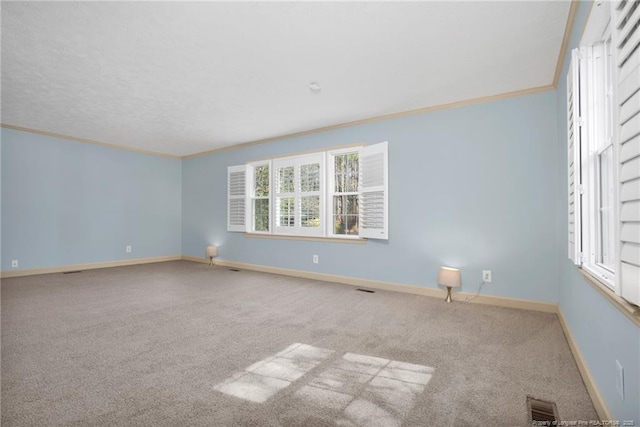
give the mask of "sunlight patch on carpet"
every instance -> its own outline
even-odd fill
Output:
[[[431,367],[346,352],[340,359],[335,360],[306,386],[298,391],[294,396],[306,401],[302,405],[320,406],[316,402],[320,400],[321,390],[332,391],[334,403],[338,401],[337,394],[350,397],[340,399],[343,404],[336,415],[335,424],[342,426],[399,426],[415,405],[417,396],[423,393],[435,370]],[[316,401],[309,399],[308,396],[314,396]],[[304,396],[300,393],[304,390]]]
[[[333,351],[323,349],[300,343],[295,343],[275,355],[255,363],[247,368],[242,372],[235,375],[214,387],[217,391],[257,403],[263,403],[276,393],[290,385],[318,365],[324,360],[333,354]]]
[[[362,354],[348,353],[338,356],[332,351],[296,342],[279,353],[257,362],[214,387],[217,391],[252,402],[263,403],[279,392],[295,384],[297,388],[292,396],[302,407],[321,408],[335,413],[335,424],[342,426],[399,426],[415,405],[416,399],[425,389],[435,371],[433,367],[391,360]]]

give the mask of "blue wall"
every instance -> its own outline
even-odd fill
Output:
[[[588,17],[589,3],[584,1],[579,7],[578,12],[557,89],[559,178],[561,183],[558,198],[558,222],[560,226],[560,253],[559,257],[560,283],[559,305],[566,318],[573,335],[607,405],[612,413],[614,420],[635,420],[636,424],[640,423],[640,328],[637,327],[587,282],[568,258],[567,233],[567,163],[566,142],[567,138],[566,119],[566,76],[570,60],[570,50],[578,46],[581,33]],[[625,400],[619,398],[616,389],[616,360],[620,361],[625,370]]]
[[[226,260],[379,280],[437,288],[435,281],[440,265],[461,267],[463,291],[474,292],[480,283],[482,269],[493,269],[493,283],[486,285],[483,293],[556,303],[558,296],[556,191],[558,185],[556,103],[554,91],[542,93],[471,106],[391,119],[217,153],[183,161],[183,219],[182,242],[184,255],[203,256],[205,245],[212,243],[220,245],[219,257]],[[250,238],[241,233],[227,233],[226,228],[226,168],[255,159],[354,143],[372,144],[385,140],[389,141],[389,240],[354,244]],[[312,264],[312,254],[319,254],[320,264]]]
[[[2,128],[1,166],[2,180],[2,271],[11,270],[11,260],[18,259],[20,269],[34,268],[181,254],[181,160],[138,153]],[[132,253],[125,253],[125,245],[133,245]]]

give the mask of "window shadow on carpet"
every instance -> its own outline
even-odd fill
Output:
[[[291,397],[304,406],[335,412],[337,416],[336,425],[353,426],[400,425],[403,419],[412,409],[419,394],[423,393],[436,369],[432,367],[347,352],[340,356],[334,351],[299,343],[295,343],[279,353],[257,362],[214,387],[219,392],[256,403],[263,403],[294,384],[298,387]]]

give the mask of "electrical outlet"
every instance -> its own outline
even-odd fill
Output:
[[[616,389],[619,395],[620,399],[624,400],[624,370],[622,366],[618,360],[616,360],[616,373],[617,371],[616,380]]]
[[[483,270],[482,277],[482,281],[486,283],[488,283],[492,282],[492,271],[490,270]]]
[[[19,264],[18,260],[12,260],[11,265],[12,268],[18,268]]]
[[[318,264],[319,263],[319,259],[318,255],[315,255],[314,253],[313,258],[313,262],[314,264]]]
[[[126,253],[132,253],[132,247],[131,245],[127,245],[126,248]]]

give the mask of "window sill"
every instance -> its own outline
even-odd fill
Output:
[[[596,280],[601,284],[607,289],[615,295],[615,279],[611,273],[598,265],[588,265],[583,262],[581,269],[584,274],[588,274],[592,279]]]
[[[620,311],[637,326],[640,327],[640,308],[628,302],[614,293],[609,287],[591,274],[582,268],[578,268],[588,283],[589,283]]]
[[[344,238],[334,237],[325,237],[303,236],[298,236],[278,234],[245,233],[245,236],[251,238],[281,239],[288,240],[315,241],[323,242],[336,243],[359,244],[364,244],[369,240],[365,238],[355,237],[348,237]]]

